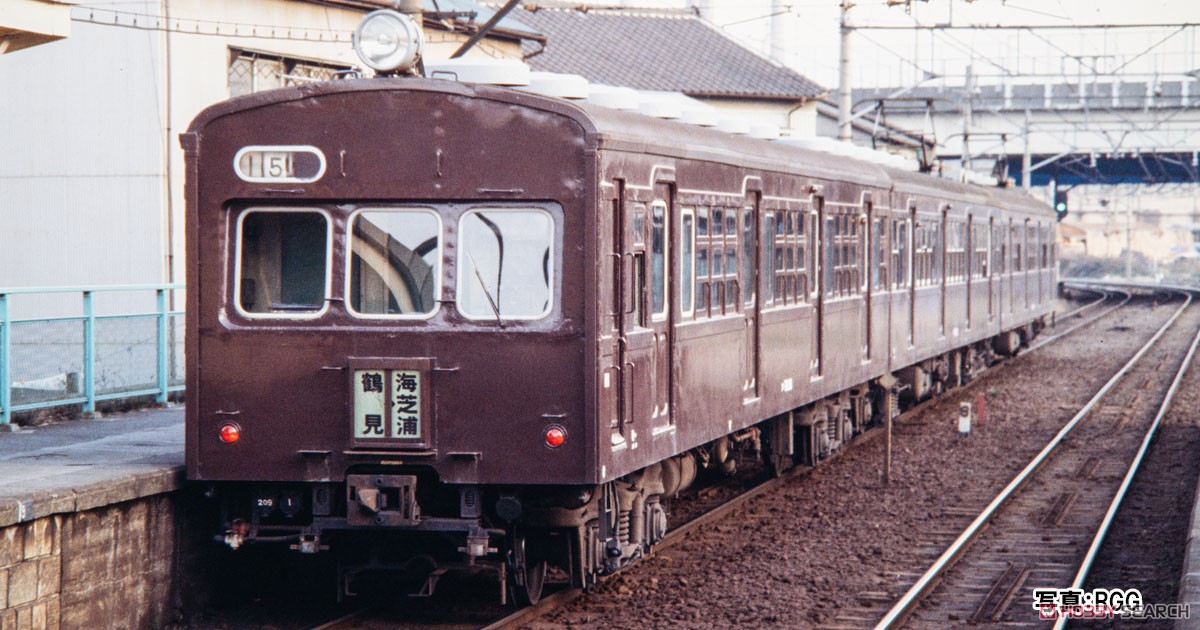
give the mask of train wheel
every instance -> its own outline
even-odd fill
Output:
[[[512,538],[509,567],[510,581],[515,603],[520,606],[537,604],[541,598],[547,570],[547,563],[544,554],[539,553],[538,544],[529,540],[523,533],[517,532]]]

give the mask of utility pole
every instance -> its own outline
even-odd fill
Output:
[[[845,142],[852,142],[852,130],[851,115],[852,99],[850,81],[850,38],[852,30],[848,22],[848,11],[854,5],[848,0],[842,0],[840,19],[839,81],[839,110],[838,119],[839,127],[838,140]]]
[[[1126,221],[1127,223],[1126,236],[1125,277],[1127,280],[1132,278],[1133,256],[1132,246],[1133,236],[1133,221],[1134,211],[1132,203],[1127,203],[1127,210]],[[1141,196],[1137,195],[1139,210],[1140,212]]]
[[[975,88],[974,84],[973,63],[969,63],[966,67],[964,86],[966,93],[964,101],[963,120],[963,132],[961,166],[961,181],[966,181],[971,167],[970,136],[973,123],[973,99]]]
[[[1032,164],[1030,142],[1030,109],[1027,107],[1024,114],[1024,150],[1022,162],[1022,183],[1024,191],[1028,194],[1031,190],[1031,172]]]

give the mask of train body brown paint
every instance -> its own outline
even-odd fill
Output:
[[[205,110],[182,139],[187,154],[188,354],[187,467],[189,478],[212,486],[225,504],[224,538],[230,545],[284,540],[302,551],[343,553],[348,578],[374,564],[354,562],[371,547],[388,551],[393,569],[425,555],[443,568],[507,568],[519,597],[537,599],[547,562],[561,566],[579,585],[640,555],[668,526],[661,500],[687,486],[701,468],[733,468],[739,454],[758,453],[775,469],[816,461],[893,408],[888,399],[916,400],[959,383],[1001,354],[1011,354],[1041,327],[1055,296],[1054,218],[1048,207],[1011,191],[970,186],[673,122],[501,88],[422,79],[381,79],[320,83],[233,99]]]

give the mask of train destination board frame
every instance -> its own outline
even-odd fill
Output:
[[[349,364],[351,415],[351,445],[356,448],[427,448],[433,444],[433,419],[429,381],[432,365],[432,358],[351,358]]]

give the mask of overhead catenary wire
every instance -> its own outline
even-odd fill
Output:
[[[276,25],[256,24],[173,17],[169,19],[163,16],[110,9],[77,6],[72,8],[71,21],[152,31],[163,31],[182,34],[263,39],[338,43],[351,42],[351,31]]]

